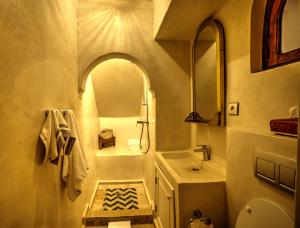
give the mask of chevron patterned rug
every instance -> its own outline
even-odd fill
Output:
[[[143,182],[139,181],[133,181],[131,182],[102,182],[98,184],[97,190],[95,194],[94,200],[88,213],[85,219],[85,223],[90,226],[107,226],[108,222],[119,221],[131,221],[131,224],[149,224],[153,222],[153,213],[148,200]]]
[[[106,189],[104,201],[103,206],[103,210],[124,210],[135,209],[139,209],[138,204],[138,200],[136,188],[109,188],[107,189]]]

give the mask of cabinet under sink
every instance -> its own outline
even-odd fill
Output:
[[[175,227],[175,196],[174,189],[164,175],[161,170],[157,165],[155,162],[155,210],[157,222],[160,228],[171,228]]]
[[[215,228],[221,228],[226,227],[226,206],[225,183],[225,175],[223,167],[219,166],[212,161],[207,161],[203,162],[190,151],[183,151],[179,152],[158,152],[156,156],[155,169],[155,180],[156,184],[155,193],[155,215],[157,225],[161,228],[183,228],[188,227],[189,221],[192,217],[194,209],[199,209],[205,217],[212,219]]]

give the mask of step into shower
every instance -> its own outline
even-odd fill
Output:
[[[133,181],[129,182],[100,182],[98,183],[93,201],[89,211],[86,214],[84,221],[87,227],[90,226],[106,226],[108,222],[123,221],[131,221],[131,224],[149,224],[153,223],[153,214],[146,193],[144,185],[142,181],[138,181],[134,182]]]

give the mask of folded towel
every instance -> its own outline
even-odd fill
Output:
[[[68,153],[72,148],[73,142],[70,138],[71,131],[66,122],[61,114],[58,110],[49,110],[46,120],[41,131],[40,136],[45,148],[44,165],[50,158],[50,162],[57,165],[59,161],[60,154]]]
[[[71,139],[74,144],[69,154],[65,153],[63,161],[62,175],[62,179],[66,182],[67,186],[68,197],[73,201],[80,195],[82,190],[81,187],[82,181],[86,178],[87,174],[88,166],[87,160],[81,142],[78,127],[76,121],[74,112],[72,110],[68,110],[66,114],[66,121],[71,131]]]

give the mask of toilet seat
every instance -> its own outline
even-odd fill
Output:
[[[293,228],[293,220],[278,206],[270,201],[265,200],[261,199],[254,199],[246,204],[242,209],[239,215],[236,223],[235,228],[289,228]]]

